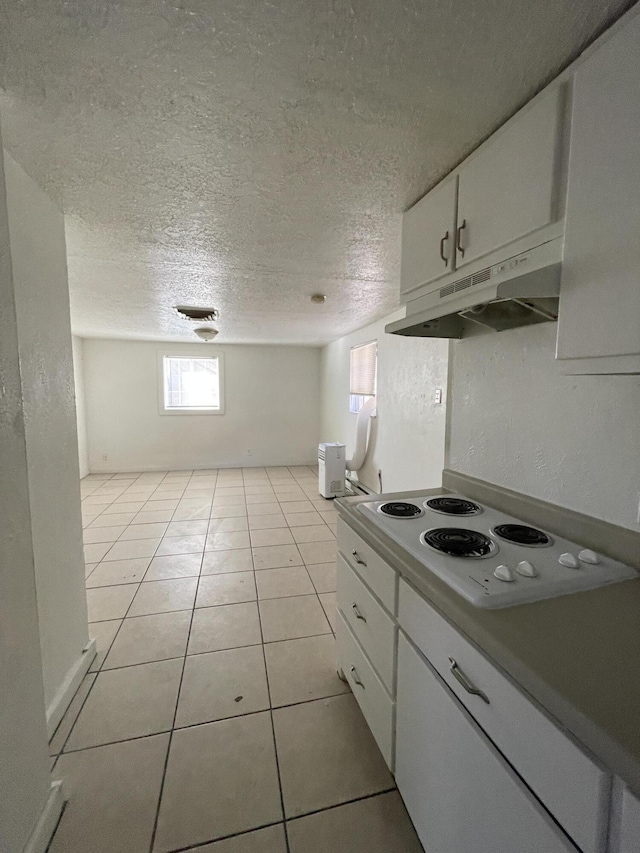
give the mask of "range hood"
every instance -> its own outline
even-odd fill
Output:
[[[450,338],[460,338],[488,331],[500,331],[528,325],[557,320],[563,243],[563,238],[558,237],[528,251],[505,259],[442,285],[407,304],[407,316],[386,326],[385,332],[407,336]]]

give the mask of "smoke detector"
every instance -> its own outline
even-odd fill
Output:
[[[195,334],[203,341],[208,342],[214,339],[218,334],[218,330],[212,327],[199,327],[194,330]]]
[[[198,307],[182,305],[175,305],[175,309],[180,316],[188,320],[195,322],[213,322],[218,318],[219,313],[215,308],[207,307]]]

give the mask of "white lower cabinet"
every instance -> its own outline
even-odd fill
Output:
[[[618,825],[613,828],[613,836],[615,840],[611,849],[611,853],[640,853],[640,801],[628,789],[624,787],[621,798],[621,807],[619,812]]]
[[[640,802],[617,781],[621,804],[611,812],[612,774],[571,737],[511,679],[415,589],[365,539],[341,519],[338,524],[337,594],[338,616],[336,631],[338,662],[398,786],[426,853],[606,853],[640,853]]]
[[[342,613],[337,612],[336,637],[339,668],[349,684],[372,733],[389,768],[393,771],[393,728],[394,702],[352,632]]]
[[[413,822],[427,853],[576,853],[577,849],[559,828],[428,663],[401,633],[399,638],[396,720],[396,781]]]

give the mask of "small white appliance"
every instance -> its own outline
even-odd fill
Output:
[[[566,539],[535,528],[518,519],[459,495],[444,494],[439,496],[364,502],[357,508],[382,531],[476,607],[497,608],[526,603],[589,589],[637,577],[636,570]]]
[[[334,442],[332,443],[320,443],[318,449],[319,489],[320,494],[326,498],[343,497],[345,493],[346,455],[346,445]]]

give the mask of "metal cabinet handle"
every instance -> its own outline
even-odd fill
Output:
[[[362,615],[362,614],[359,610],[357,603],[354,602],[352,605],[352,609],[357,619],[358,619],[366,623],[367,622],[366,617]]]
[[[365,561],[359,556],[357,551],[354,548],[351,553],[356,563],[366,566],[367,565]]]
[[[364,689],[366,689],[362,681],[361,681],[355,666],[351,666],[350,671],[352,676],[355,683],[360,686]]]
[[[490,704],[490,700],[483,691],[479,690],[468,678],[459,667],[456,661],[451,657],[449,657],[450,667],[450,671],[456,679],[468,693],[479,696],[482,700],[488,704]]]
[[[448,257],[444,253],[444,246],[445,242],[449,240],[449,231],[447,230],[445,234],[440,241],[440,247],[439,251],[441,260],[446,264],[448,263]]]
[[[465,251],[461,244],[461,240],[462,232],[466,227],[466,219],[463,219],[461,225],[457,228],[457,232],[456,243],[457,249],[463,258],[464,257]]]

